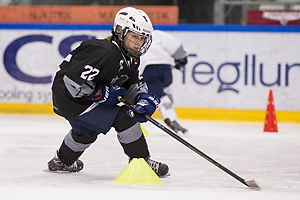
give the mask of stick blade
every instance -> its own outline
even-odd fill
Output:
[[[248,186],[249,188],[257,190],[261,190],[261,189],[257,183],[256,184],[255,180],[251,180],[249,181],[245,181],[245,182]]]

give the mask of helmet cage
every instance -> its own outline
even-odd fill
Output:
[[[124,28],[126,29],[123,29],[121,35],[120,34],[120,39],[121,49],[124,54],[130,57],[137,58],[143,55],[147,52],[151,45],[152,41],[152,37],[151,35],[147,37],[135,31],[129,30],[128,28]],[[126,36],[129,31],[130,31],[139,35],[145,37],[145,39],[143,44],[140,48],[139,50],[135,50],[127,47],[125,46],[124,41]]]

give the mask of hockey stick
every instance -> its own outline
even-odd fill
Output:
[[[149,116],[145,114],[142,115],[142,116],[149,120],[149,121],[168,134],[177,140],[196,153],[222,170],[245,185],[252,189],[260,190],[261,189],[255,181],[256,180],[252,180],[248,181],[242,178],[225,167],[204,153],[195,147],[179,136],[175,133],[170,130]],[[120,102],[124,104],[131,110],[136,114],[138,114],[132,105],[127,102],[123,97],[119,96],[118,98]]]

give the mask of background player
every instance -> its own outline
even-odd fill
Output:
[[[141,65],[140,70],[143,77],[146,82],[149,89],[149,92],[154,93],[160,98],[161,102],[158,108],[166,124],[177,133],[177,132],[181,131],[183,133],[187,132],[187,129],[179,125],[177,115],[174,109],[172,93],[171,92],[171,85],[173,80],[172,71],[172,67],[181,70],[183,66],[187,63],[187,59],[188,51],[183,47],[182,42],[170,34],[159,30],[154,30],[152,35],[153,37],[153,41],[151,46],[148,51],[141,59]]]

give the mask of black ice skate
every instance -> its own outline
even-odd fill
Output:
[[[48,163],[48,167],[49,171],[56,172],[78,172],[82,170],[83,168],[83,162],[81,160],[77,160],[69,166],[67,166],[62,162],[58,156],[58,151],[56,151],[54,158],[49,161]]]
[[[148,164],[157,175],[157,176],[162,177],[168,176],[170,175],[169,170],[169,169],[168,165],[167,165],[163,163],[159,162],[149,159],[147,161]]]
[[[163,177],[170,176],[169,169],[168,165],[167,165],[163,163],[159,162],[149,159],[148,160],[147,162],[148,164],[151,168],[157,175],[158,176],[161,178]],[[131,159],[129,159],[129,164],[131,161]]]
[[[183,133],[187,132],[187,129],[184,128],[180,126],[177,122],[178,121],[173,121],[171,122],[169,118],[168,118],[164,120],[167,125],[174,131],[176,132],[174,133],[178,133],[180,131]]]

